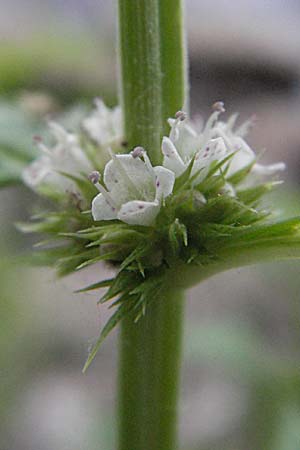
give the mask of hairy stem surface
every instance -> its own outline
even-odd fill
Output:
[[[170,288],[154,299],[147,309],[146,314],[138,323],[134,323],[132,315],[124,319],[121,326],[120,345],[119,392],[119,450],[174,450],[176,446],[176,424],[182,324],[183,291]],[[119,0],[119,35],[121,70],[121,94],[123,106],[125,131],[129,151],[135,146],[145,146],[153,164],[160,164],[162,159],[160,146],[163,130],[166,130],[166,119],[184,105],[184,65],[182,37],[181,2],[177,0]]]
[[[132,317],[126,318],[122,324],[121,341],[120,376],[120,395],[119,399],[120,417],[120,433],[119,450],[173,450],[176,446],[177,401],[178,393],[182,323],[183,296],[180,291],[175,292],[169,291],[159,298],[155,299],[145,316],[135,325]]]

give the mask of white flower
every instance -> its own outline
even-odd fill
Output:
[[[91,179],[95,184],[100,192],[93,200],[92,205],[92,213],[94,220],[107,220],[118,219],[129,224],[136,225],[151,225],[159,212],[163,201],[167,196],[171,194],[174,186],[175,176],[173,172],[161,166],[152,167],[149,159],[146,153],[141,147],[137,147],[131,154],[119,155],[112,155],[112,159],[105,166],[103,179],[106,189],[98,182],[100,174],[96,173],[91,174]]]
[[[22,176],[24,183],[34,190],[42,184],[52,185],[57,190],[75,190],[75,185],[73,181],[61,174],[66,173],[76,176],[83,174],[85,175],[90,172],[92,167],[90,162],[81,148],[80,148],[77,136],[68,132],[58,124],[54,122],[50,122],[49,127],[52,134],[56,141],[56,143],[52,148],[48,148],[39,138],[37,142],[38,147],[42,155],[23,170]]]
[[[248,120],[235,130],[233,129],[237,118],[237,114],[232,115],[227,122],[222,122],[218,120],[219,114],[225,111],[222,102],[218,102],[213,105],[214,110],[205,125],[200,132],[196,132],[195,130],[186,119],[186,115],[182,112],[178,112],[175,119],[168,119],[171,129],[169,137],[164,137],[162,144],[162,152],[164,156],[163,166],[174,171],[177,177],[181,175],[188,166],[194,156],[195,159],[191,173],[191,177],[200,170],[197,182],[200,182],[206,175],[212,162],[215,161],[220,161],[231,154],[233,154],[229,164],[229,168],[226,175],[227,178],[253,163],[252,173],[259,175],[271,175],[285,168],[284,163],[279,163],[267,166],[265,166],[255,163],[256,155],[243,138],[252,124],[254,119]]]
[[[122,116],[120,107],[108,108],[101,99],[96,99],[95,102],[96,107],[89,117],[83,120],[82,125],[91,138],[101,146],[106,147],[113,147],[115,144],[119,146],[123,136],[122,125]]]

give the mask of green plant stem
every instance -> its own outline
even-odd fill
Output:
[[[145,147],[153,164],[158,164],[161,160],[161,153],[160,149],[162,129],[162,75],[160,63],[160,47],[159,14],[158,0],[119,0],[119,42],[121,69],[121,99],[123,108],[125,133],[129,150],[138,145]]]
[[[276,245],[270,241],[267,245],[260,244],[251,246],[239,247],[230,251],[219,251],[219,260],[206,266],[187,264],[177,265],[176,269],[170,271],[169,279],[174,281],[171,286],[181,289],[185,289],[190,288],[211,277],[217,274],[232,269],[257,264],[295,259],[300,260],[300,242],[281,243]]]
[[[163,107],[162,111],[164,130],[168,135],[169,127],[166,119],[174,116],[177,111],[183,109],[188,110],[187,100],[186,65],[187,63],[185,51],[185,39],[183,31],[183,10],[181,0],[165,0],[159,2],[160,27],[161,31],[160,49],[161,53],[162,87]]]
[[[153,302],[146,314],[137,324],[133,324],[133,318],[129,317],[124,320],[121,334],[120,385],[119,409],[120,415],[120,435],[119,450],[173,450],[176,446],[177,402],[179,378],[182,320],[183,296],[181,291],[169,291]]]
[[[121,323],[120,345],[119,392],[119,450],[174,450],[176,446],[176,422],[182,323],[183,291],[170,288],[153,300],[146,310],[146,315],[135,324],[131,315]],[[153,164],[160,164],[162,159],[161,148],[161,139],[167,117],[174,114],[183,104],[184,88],[183,84],[184,74],[181,20],[181,4],[179,0],[119,0],[119,38],[121,69],[121,94],[124,116],[125,133],[129,150],[136,146],[145,147]]]

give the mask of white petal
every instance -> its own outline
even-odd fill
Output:
[[[168,196],[172,193],[175,181],[175,175],[172,171],[165,168],[161,166],[156,166],[154,170],[156,177],[155,184],[156,182],[156,199],[159,200]]]
[[[82,122],[83,127],[91,137],[93,139],[101,146],[109,145],[113,145],[115,141],[121,140],[122,132],[122,120],[121,109],[117,107],[113,109],[107,108],[103,101],[100,98],[95,100],[96,107],[92,113]]]
[[[258,175],[266,175],[266,176],[275,174],[279,171],[281,171],[285,170],[286,166],[283,162],[279,162],[274,164],[268,165],[255,164],[252,169],[252,173],[254,173]]]
[[[242,138],[247,135],[249,131],[253,126],[255,122],[255,118],[254,117],[250,117],[250,118],[240,125],[240,126],[235,132],[236,136],[238,136]]]
[[[235,125],[237,119],[239,115],[238,113],[235,113],[231,115],[228,120],[226,124],[227,128],[228,131],[232,131]]]
[[[68,132],[59,124],[53,121],[49,121],[48,124],[50,130],[53,135],[56,139],[58,141],[66,141],[68,136]]]
[[[175,143],[177,150],[184,162],[191,159],[194,155],[199,147],[200,143],[200,140],[193,128],[186,123],[186,121],[182,121],[184,122],[180,122],[179,132],[178,137]]]
[[[221,113],[221,111],[214,111],[210,116],[205,125],[203,132],[202,139],[205,144],[209,139],[209,137],[214,128],[217,124],[217,122],[218,118]]]
[[[50,157],[46,156],[42,156],[34,161],[25,168],[22,173],[22,178],[25,184],[29,187],[34,188],[41,184],[49,174],[52,170]]]
[[[253,163],[256,157],[254,152],[242,138],[237,137],[232,140],[233,142],[233,151],[236,152],[230,161],[229,170],[228,168],[227,177],[229,177],[235,173],[245,168],[252,163]]]
[[[195,157],[194,163],[191,174],[192,176],[196,173],[201,170],[197,179],[197,183],[204,179],[208,171],[210,166],[213,161],[220,161],[225,158],[226,154],[226,148],[223,139],[219,137],[215,139],[211,139],[204,150],[198,153]]]
[[[72,191],[76,192],[78,190],[74,182],[66,177],[62,176],[59,172],[64,170],[63,167],[58,168],[54,167],[53,162],[50,157],[46,156],[42,156],[33,162],[23,170],[22,177],[25,184],[29,187],[33,189],[37,189],[40,185],[49,185],[53,188],[60,191]]]
[[[117,212],[115,208],[111,206],[101,193],[100,193],[93,199],[92,204],[92,212],[93,218],[95,221],[102,220],[109,220],[116,219],[117,217]]]
[[[66,148],[74,146],[78,146],[78,139],[76,135],[67,131],[59,124],[55,122],[51,121],[48,124],[48,125],[52,134],[55,138],[57,142],[57,144],[55,148],[56,151],[64,151]]]
[[[101,98],[97,97],[94,102],[95,102],[96,109],[99,113],[103,115],[107,114],[108,110],[108,109],[105,104]]]
[[[180,176],[184,171],[186,167],[179,154],[175,146],[171,140],[167,137],[163,137],[162,146],[162,152],[164,156],[163,165],[165,167],[170,170],[174,172],[176,176]]]
[[[124,222],[133,225],[140,225],[147,226],[151,225],[154,221],[160,209],[160,205],[158,201],[150,202],[140,201],[136,200],[127,203],[122,206],[118,214],[118,218]]]
[[[116,155],[116,159],[110,160],[105,167],[104,174],[104,181],[108,190],[112,191],[117,189],[119,192],[128,197],[128,200],[132,200],[136,198],[154,199],[155,194],[154,179],[154,172],[150,173],[144,162],[139,158],[134,158],[129,154],[124,155]]]
[[[123,121],[122,112],[121,108],[117,106],[111,111],[111,119],[113,127],[113,133],[115,138],[119,138],[120,139],[123,135]]]

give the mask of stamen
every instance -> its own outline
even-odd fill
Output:
[[[215,102],[212,106],[212,110],[214,111],[217,111],[221,113],[225,112],[224,103],[225,102],[219,101]]]
[[[94,171],[89,174],[88,178],[92,183],[96,185],[99,182],[100,178],[100,173],[98,171]]]
[[[180,121],[184,121],[187,117],[187,116],[186,112],[180,110],[176,112],[175,117],[177,119]]]
[[[257,120],[257,116],[254,114],[247,120],[242,124],[240,126],[236,131],[235,134],[240,137],[242,137],[242,138],[248,134],[249,130],[253,127],[256,120]]]
[[[139,146],[135,147],[131,153],[130,153],[134,159],[140,157],[144,155],[145,151],[143,147]]]
[[[226,127],[227,130],[232,132],[233,129],[235,125],[236,121],[238,117],[238,113],[233,113],[235,114],[232,114],[229,118],[227,122]]]
[[[53,153],[48,149],[44,143],[42,138],[39,136],[34,136],[33,139],[34,142],[37,146],[40,151],[45,154],[49,156],[53,156]]]
[[[114,212],[117,208],[117,206],[115,203],[113,199],[109,193],[99,182],[99,181],[101,177],[100,173],[97,171],[92,171],[88,177],[88,178],[97,188],[102,195],[103,195],[105,199],[112,209]]]
[[[234,151],[232,144],[226,135],[221,129],[217,128],[215,130],[216,135],[217,135],[223,139],[227,147],[227,150],[230,151]]]
[[[149,158],[146,151],[145,150],[143,156],[146,167],[150,173],[152,177],[153,176],[155,179],[155,173],[153,167]]]
[[[145,164],[147,168],[150,172],[152,174],[154,174],[153,168],[150,160],[145,149],[143,147],[139,146],[135,148],[134,149],[131,153],[130,153],[134,159],[138,157],[143,157],[144,159]]]
[[[225,111],[223,102],[217,102],[212,105],[213,112],[207,121],[203,133],[203,145],[206,145],[207,140],[208,141],[211,129],[215,126],[218,118],[220,114],[221,113]]]
[[[179,137],[179,132],[178,127],[179,123],[183,121],[187,118],[187,114],[184,111],[178,110],[175,115],[175,119],[172,125],[171,124],[170,138],[174,143]]]

